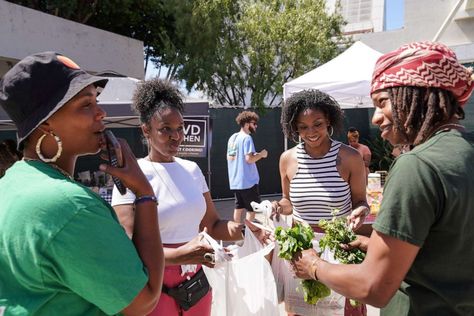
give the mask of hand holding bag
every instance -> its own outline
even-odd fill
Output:
[[[279,314],[279,309],[278,305],[275,281],[270,265],[265,256],[270,253],[274,246],[274,242],[265,246],[261,244],[247,226],[243,247],[234,247],[233,257],[231,261],[216,262],[215,268],[202,267],[206,274],[213,289],[213,297],[212,316],[240,316],[244,315],[263,316],[274,316]]]

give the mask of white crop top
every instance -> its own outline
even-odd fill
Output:
[[[182,243],[187,242],[194,238],[199,232],[199,225],[206,212],[206,204],[203,194],[209,191],[207,184],[201,170],[195,162],[175,157],[175,161],[168,163],[156,163],[143,158],[138,160],[139,165],[152,186],[158,200],[158,213],[160,230],[162,242],[166,244]],[[122,196],[114,186],[112,197],[112,206],[124,204],[131,204],[135,201],[135,196],[128,188],[126,194]]]

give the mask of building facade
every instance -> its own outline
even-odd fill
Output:
[[[0,77],[10,69],[16,62],[33,53],[44,51],[57,51],[71,58],[84,69],[90,72],[98,72],[112,70],[124,75],[140,79],[144,79],[143,42],[61,18],[52,15],[0,0],[0,60]]]
[[[372,33],[366,33],[354,34],[354,39],[360,40],[369,46],[383,53],[393,50],[405,43],[416,41],[422,41],[426,40],[443,42],[456,52],[459,60],[463,63],[470,63],[474,62],[474,0],[404,0],[403,11],[404,21],[403,25],[400,29],[388,31],[375,31]],[[388,13],[384,11],[384,20]],[[381,2],[376,0],[372,2]]]

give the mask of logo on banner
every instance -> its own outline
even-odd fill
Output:
[[[184,157],[206,157],[207,153],[207,119],[192,119],[184,118],[184,139],[179,149],[179,156]]]

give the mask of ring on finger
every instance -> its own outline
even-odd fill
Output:
[[[215,262],[215,255],[212,253],[205,253],[203,256],[204,260],[208,262],[213,263]]]

